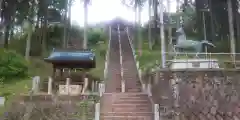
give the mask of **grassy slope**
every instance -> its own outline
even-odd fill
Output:
[[[4,87],[1,87],[0,90],[2,94],[6,94],[4,96],[6,97],[6,101],[7,100],[5,105],[7,106],[4,107],[0,107],[0,117],[3,112],[4,112],[5,108],[6,107],[8,107],[14,99],[14,96],[17,96],[21,94],[22,93],[28,93],[26,92],[30,89],[31,85],[31,80],[29,79],[22,79],[24,80],[19,79],[18,82],[16,79],[16,81],[5,84],[4,83]]]
[[[7,84],[4,84],[4,87],[0,88],[1,93],[4,94],[8,94],[6,95],[8,100],[7,99],[6,107],[8,107],[11,103],[11,102],[13,99],[14,101],[13,96],[18,95],[22,93],[27,93],[29,89],[30,89],[32,85],[31,78],[25,78],[27,79],[12,80],[15,82],[11,82]],[[35,76],[36,75],[41,76],[41,78],[44,78],[52,74],[52,68],[51,64],[48,64],[43,61],[42,58],[31,58],[31,62],[30,71],[31,76]],[[104,63],[105,59],[105,55],[103,53],[101,56],[101,52],[106,50],[107,46],[106,44],[100,44],[93,47],[91,47],[95,50],[97,66],[97,67],[89,72],[94,76],[101,78],[101,80],[103,79]],[[0,107],[0,116],[4,111],[5,107]]]
[[[140,68],[149,68],[155,65],[157,60],[159,63],[161,59],[161,51],[159,50],[149,50],[148,43],[146,42],[144,42],[142,48],[142,56],[138,56],[138,58],[136,59],[138,59],[140,64]],[[137,53],[137,50],[136,51]]]
[[[94,76],[99,77],[102,81],[104,77],[103,75],[104,75],[103,71],[104,73],[105,61],[105,55],[107,48],[108,45],[103,43],[104,44],[95,45],[97,46],[91,47],[94,49],[96,57],[96,66],[97,64],[96,68],[91,70],[90,73]]]

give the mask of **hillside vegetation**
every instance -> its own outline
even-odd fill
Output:
[[[5,107],[0,107],[0,115],[7,109],[13,99],[17,96],[23,93],[27,93],[31,89],[32,85],[31,78],[34,76],[40,76],[42,80],[46,78],[52,74],[52,65],[43,61],[43,59],[49,55],[53,48],[60,48],[62,45],[61,39],[62,41],[61,35],[62,36],[60,31],[63,31],[63,27],[55,26],[54,31],[50,30],[54,28],[50,27],[48,28],[49,32],[49,35],[46,41],[45,53],[42,54],[41,46],[39,46],[40,42],[35,39],[37,33],[33,33],[31,44],[30,55],[29,61],[25,59],[26,40],[27,38],[25,34],[20,36],[16,36],[12,39],[8,49],[0,48],[0,96],[5,97],[7,101]],[[103,74],[105,55],[106,50],[107,46],[107,40],[103,30],[95,28],[89,31],[88,35],[89,45],[88,43],[89,48],[93,50],[96,56],[96,60],[97,68],[90,70],[91,75],[102,80],[103,78]],[[71,35],[71,38],[74,39],[78,38],[76,44],[81,47],[83,45],[79,44],[83,40],[81,34],[77,34],[78,36]],[[77,33],[83,33],[83,30],[80,28],[74,27],[71,29]]]

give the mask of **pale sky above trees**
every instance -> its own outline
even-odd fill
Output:
[[[107,21],[112,19],[118,16],[122,18],[130,21],[134,21],[134,13],[133,9],[129,8],[121,4],[121,0],[104,0],[104,3],[103,0],[92,0],[92,2],[90,6],[89,7],[89,11],[88,20],[89,24],[97,23],[98,22]],[[72,9],[72,16],[71,18],[73,23],[76,23],[82,26],[83,26],[83,10],[82,3],[79,1],[81,0],[78,0],[73,4]],[[146,4],[143,8],[142,15],[142,21],[143,23],[147,21],[148,21],[148,9]],[[174,1],[176,0],[171,0],[171,8],[170,6],[171,12],[175,12],[176,10],[176,4]],[[164,4],[166,5],[166,0],[164,0]]]

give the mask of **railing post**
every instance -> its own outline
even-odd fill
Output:
[[[98,89],[99,85],[98,87],[99,84],[97,80],[95,83],[95,88],[96,92],[99,92],[99,87]]]
[[[99,86],[99,92],[100,98],[102,96],[105,91],[105,87],[103,83],[99,83],[98,88]]]
[[[151,82],[149,82],[147,88],[148,96],[152,96],[151,88],[152,88]]]
[[[66,85],[67,93],[69,96],[69,91],[70,87],[69,89],[70,85],[70,78],[66,78]]]
[[[100,103],[96,103],[95,106],[95,120],[99,120],[100,118]]]
[[[154,120],[159,120],[160,116],[159,115],[159,105],[158,104],[154,104]]]
[[[6,106],[5,105],[5,97],[4,96],[0,96],[0,107]]]
[[[91,85],[92,92],[95,92],[95,82],[96,81],[92,80]]]
[[[85,93],[85,92],[87,89],[89,82],[88,78],[84,78],[84,84],[82,92],[82,94]]]
[[[139,68],[139,61],[136,62],[137,68],[138,70]]]
[[[121,91],[124,92],[125,92],[125,80],[121,80]]]
[[[51,77],[49,77],[48,80],[48,94],[52,94],[52,83],[53,81]]]
[[[157,70],[156,69],[155,74],[154,84],[157,84],[159,79],[159,74]],[[154,71],[153,70],[153,72],[154,72]]]
[[[142,88],[143,92],[146,92],[146,85],[142,80],[142,70],[140,69],[138,69],[138,73],[140,81],[142,84]]]

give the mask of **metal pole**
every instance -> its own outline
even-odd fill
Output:
[[[166,50],[165,45],[165,36],[164,33],[165,35],[164,30],[163,13],[163,6],[164,8],[163,4],[163,0],[161,0],[159,5],[160,7],[160,33],[161,43],[161,47],[162,61],[162,68],[165,68],[166,59],[165,50],[166,52],[165,48]]]

